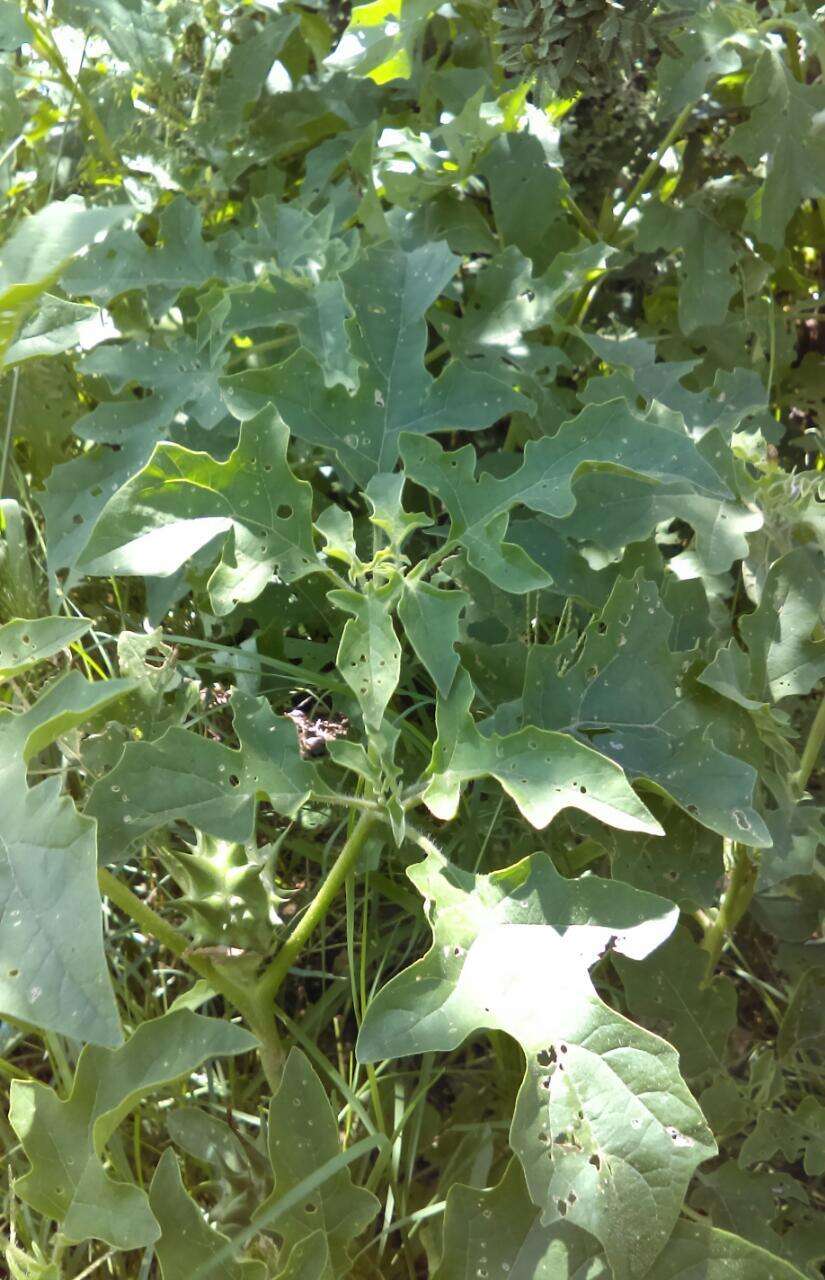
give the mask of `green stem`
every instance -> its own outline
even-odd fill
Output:
[[[406,825],[406,835],[409,840],[420,848],[425,854],[432,855],[441,856],[441,852],[436,844],[427,835],[408,823]]]
[[[98,868],[98,882],[101,892],[125,914],[129,916],[144,932],[153,937],[226,998],[247,1018],[251,1017],[254,1006],[242,989],[209,959],[192,951],[189,939],[140,898],[122,881],[106,868]]]
[[[260,1054],[262,1066],[269,1085],[275,1091],[280,1081],[279,1065],[283,1058],[273,1017],[266,1016],[256,1000],[252,998],[219,967],[204,957],[190,951],[190,945],[185,936],[143,901],[125,884],[106,868],[98,868],[98,882],[101,892],[148,935],[153,937],[176,956],[182,960],[239,1011],[261,1042]]]
[[[194,126],[199,120],[209,76],[219,41],[213,38],[210,43],[204,59],[204,63],[189,123]]]
[[[601,239],[599,232],[593,223],[588,217],[575,200],[569,191],[564,197],[564,202],[573,216],[583,234],[593,243],[599,243]]]
[[[379,816],[383,813],[381,806],[376,802],[362,797],[345,795],[336,792],[314,791],[310,794],[309,800],[320,805],[329,804],[356,809]]]
[[[271,1005],[288,973],[295,963],[316,930],[321,924],[348,877],[353,871],[366,839],[377,819],[373,812],[362,812],[336,860],[307,910],[298,923],[295,929],[263,974],[258,983],[257,998],[260,1004]]]
[[[273,350],[279,349],[295,341],[295,333],[287,333],[276,338],[257,344],[237,348],[230,358],[230,369],[248,357]]]
[[[77,82],[72,76],[57,46],[48,31],[42,28],[28,15],[24,15],[24,19],[32,31],[34,47],[53,67],[64,86],[76,99],[79,104],[88,129],[96,141],[106,159],[113,168],[122,169],[122,163],[93,104]]]
[[[36,1077],[32,1075],[24,1069],[17,1066],[3,1058],[0,1058],[0,1075],[11,1081],[15,1080],[36,1081]]]
[[[707,929],[701,945],[708,954],[708,960],[706,981],[709,981],[717,964],[727,937],[733,933],[750,905],[757,884],[758,869],[745,846],[732,844],[726,887],[715,918]]]
[[[804,792],[811,774],[816,765],[825,740],[825,697],[823,697],[813,721],[800,760],[799,767],[792,777],[791,782],[796,795],[800,798]]]
[[[0,457],[0,500],[2,498],[9,455],[10,451],[20,371],[19,364],[13,370],[6,424],[3,438],[2,453]]]
[[[658,173],[661,159],[673,143],[677,140],[692,112],[693,108],[692,104],[680,112],[648,165],[633,188],[624,204],[620,215],[612,217],[608,227],[603,237],[609,241],[625,220],[628,214],[638,203]]]
[[[317,686],[336,693],[348,693],[348,688],[344,683],[319,672],[308,672],[290,663],[271,658],[262,654],[249,654],[250,660],[302,684]],[[238,654],[237,646],[223,644],[216,642],[170,633],[162,633],[163,642],[192,648],[223,653]],[[346,583],[340,578],[340,583],[346,588]]]
[[[417,575],[419,579],[423,579],[436,568],[447,555],[458,548],[459,544],[459,539],[449,538],[444,542],[422,562]]]

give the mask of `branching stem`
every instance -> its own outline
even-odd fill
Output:
[[[758,869],[746,846],[735,843],[731,846],[730,861],[725,890],[715,917],[708,927],[701,945],[708,954],[708,961],[706,982],[710,980],[720,957],[726,940],[734,931],[750,905],[757,882]]]
[[[274,1090],[280,1081],[279,1063],[282,1057],[279,1038],[272,1018],[262,1017],[263,1011],[255,1000],[219,966],[203,956],[191,951],[187,938],[138,896],[121,880],[105,867],[98,870],[98,883],[102,893],[120,910],[134,921],[145,934],[154,938],[173,954],[183,961],[238,1010],[261,1043],[260,1055],[263,1069],[270,1087]]]
[[[604,238],[610,240],[623,223],[630,212],[639,202],[657,175],[661,161],[667,151],[680,136],[693,110],[692,104],[683,109],[674,121],[651,160],[630,192],[619,215],[612,217],[609,225],[605,230]]]

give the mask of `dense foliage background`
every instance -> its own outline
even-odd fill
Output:
[[[4,1252],[12,1278],[440,1280],[788,1280],[825,1275],[825,968],[820,751],[825,733],[823,256],[825,252],[825,15],[807,0],[731,3],[708,0],[379,0],[354,8],[320,0],[2,0],[0,7],[0,353],[0,1061]]]

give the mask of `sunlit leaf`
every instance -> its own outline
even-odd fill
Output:
[[[600,1000],[587,973],[608,947],[641,960],[671,933],[677,914],[667,902],[620,884],[586,876],[576,881],[563,880],[544,853],[503,871],[480,877],[458,869],[433,852],[408,873],[427,902],[434,943],[427,955],[386,985],[370,1005],[358,1039],[358,1056],[365,1061],[406,1054],[452,1049],[481,1027],[505,1031],[522,1045],[528,1062],[511,1127],[510,1142],[524,1169],[531,1197],[540,1208],[543,1226],[563,1220],[585,1228],[603,1244],[615,1277],[643,1276],[671,1233],[688,1180],[697,1164],[716,1150],[700,1111],[679,1075],[675,1050],[659,1038],[625,1020]]]
[[[242,430],[241,441],[225,463],[171,444],[158,446],[148,464],[112,498],[97,521],[80,564],[86,573],[167,576],[214,540],[222,548],[220,561],[209,582],[217,612],[229,613],[237,602],[256,599],[276,571],[283,581],[292,582],[319,568],[312,541],[310,485],[293,477],[286,460],[287,434],[272,412],[263,411]]]
[[[462,783],[488,775],[494,777],[512,798],[533,826],[542,829],[562,810],[572,806],[621,829],[663,834],[661,827],[631,789],[621,768],[583,743],[566,734],[529,727],[512,734],[483,736],[468,713],[473,696],[470,682],[465,673],[455,681],[448,698],[439,704],[437,719],[439,733],[431,765],[432,778],[425,793],[425,801],[433,813],[445,820],[456,814]]]

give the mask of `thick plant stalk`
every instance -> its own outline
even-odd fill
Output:
[[[749,907],[756,887],[759,871],[745,846],[733,844],[726,888],[716,916],[707,929],[701,945],[709,953],[707,980],[711,977],[722,951],[726,937],[732,934]],[[800,759],[799,767],[790,779],[792,789],[798,800],[802,797],[811,774],[816,765],[825,740],[825,699],[822,699],[809,731]]]
[[[153,937],[186,964],[235,1007],[261,1042],[260,1057],[266,1080],[274,1092],[280,1081],[280,1064],[282,1056],[279,1038],[272,1018],[263,1016],[263,1010],[239,985],[211,961],[192,952],[185,937],[142,900],[122,881],[106,868],[99,868],[98,883],[102,893],[147,934]]]
[[[727,884],[715,918],[708,928],[701,945],[708,953],[707,981],[711,977],[720,957],[726,938],[733,933],[750,905],[757,881],[758,869],[745,846],[734,843],[731,848],[731,860],[727,878]]]
[[[804,792],[811,774],[816,765],[825,740],[825,698],[822,698],[807,738],[800,760],[799,767],[793,776],[792,783],[797,796],[801,798]]]
[[[659,169],[662,158],[670,147],[678,140],[693,110],[693,104],[689,104],[678,115],[647,166],[629,194],[619,215],[611,217],[603,237],[609,240],[624,222],[628,214],[639,202],[656,176]]]
[[[258,996],[261,1001],[271,1004],[287,974],[322,921],[356,864],[366,839],[377,819],[373,812],[362,812],[338,857],[310,905],[293,932],[281,948],[259,981]]]

